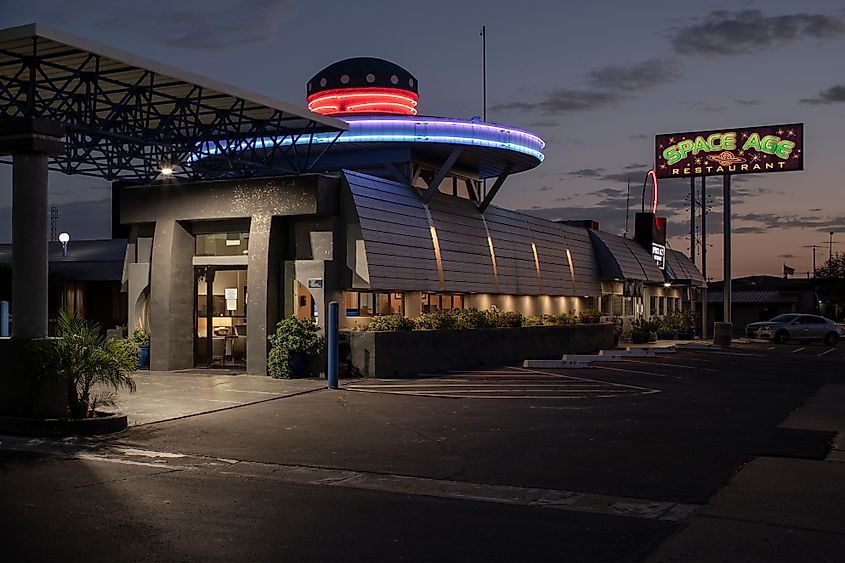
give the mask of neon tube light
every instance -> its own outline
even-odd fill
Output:
[[[412,92],[397,88],[371,87],[373,88],[349,88],[328,90],[316,93],[307,97],[308,109],[326,115],[349,113],[375,112],[404,115],[416,115],[417,111],[418,95]],[[338,109],[325,109],[326,102],[336,105]]]
[[[463,120],[405,117],[389,118],[385,117],[371,118],[359,116],[343,118],[349,125],[349,129],[338,137],[336,133],[317,133],[296,138],[290,136],[279,138],[266,137],[250,141],[222,141],[201,143],[197,145],[197,152],[188,159],[194,161],[219,154],[224,150],[245,150],[256,148],[286,147],[292,144],[303,146],[310,144],[395,142],[400,143],[439,143],[494,148],[526,154],[540,161],[544,159],[543,150],[545,143],[537,136],[521,129],[486,123]]]

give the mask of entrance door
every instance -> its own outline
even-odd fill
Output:
[[[195,365],[201,367],[225,367],[246,368],[247,306],[248,301],[247,282],[247,270],[245,266],[195,266],[195,316],[194,351]]]

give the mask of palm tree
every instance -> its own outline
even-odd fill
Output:
[[[138,368],[138,347],[128,345],[123,341],[111,341],[101,334],[99,325],[81,318],[78,314],[61,310],[58,323],[57,338],[37,341],[34,356],[37,360],[37,367],[42,376],[62,382],[66,389],[69,415],[73,418],[85,418],[94,417],[97,407],[114,405],[116,391],[125,386],[131,393],[137,389],[130,372]]]

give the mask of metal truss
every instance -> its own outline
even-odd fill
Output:
[[[66,126],[65,154],[50,158],[50,168],[66,173],[100,177],[107,180],[146,183],[161,175],[163,169],[169,169],[171,177],[190,180],[275,174],[297,174],[310,171],[332,145],[312,146],[310,140],[316,132],[336,132],[339,138],[342,130],[301,115],[252,101],[241,96],[226,93],[222,88],[206,87],[159,72],[124,63],[112,58],[39,36],[32,36],[14,46],[0,43],[0,118],[37,117],[54,120]],[[199,146],[214,147],[205,159],[198,152]]]

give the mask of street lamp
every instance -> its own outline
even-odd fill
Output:
[[[58,238],[61,243],[62,243],[63,249],[63,256],[67,256],[67,245],[70,239],[69,233],[63,232],[59,234]]]

